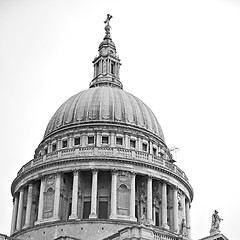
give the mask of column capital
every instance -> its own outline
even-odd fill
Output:
[[[119,170],[115,168],[111,168],[112,175],[113,174],[117,174]]]
[[[75,175],[79,173],[79,168],[74,168],[73,171],[74,176]]]
[[[93,174],[97,174],[99,170],[100,169],[93,168],[91,169]]]
[[[59,170],[58,170],[54,172],[55,177],[56,176],[60,176],[63,172]]]
[[[136,176],[136,172],[134,171],[130,171],[130,173],[131,177],[135,177]]]

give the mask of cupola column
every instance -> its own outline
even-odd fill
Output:
[[[32,206],[33,190],[33,184],[31,183],[30,182],[28,188],[27,203],[26,212],[25,223],[24,227],[29,227],[30,225],[31,214]]]
[[[19,200],[18,211],[17,218],[16,229],[17,231],[21,230],[22,224],[22,216],[23,210],[24,190],[22,187],[20,190],[19,196]]]
[[[54,202],[53,219],[55,220],[59,220],[59,216],[60,200],[60,195],[61,179],[61,173],[57,172],[59,173],[56,173],[55,182],[55,189]]]
[[[12,235],[14,233],[16,226],[17,214],[18,210],[17,212],[18,206],[18,199],[19,201],[17,194],[13,199],[13,206],[12,219],[11,226],[11,230],[10,234]]]
[[[111,211],[110,218],[112,219],[116,219],[117,215],[117,209],[116,205],[117,195],[117,171],[115,170],[113,170],[112,173],[111,190]]]
[[[152,177],[150,176],[148,177],[147,186],[147,219],[151,225],[152,221]]]
[[[183,192],[182,199],[182,219],[180,220],[185,219],[185,223],[186,221],[186,198],[184,193]]]
[[[166,182],[163,182],[162,185],[162,201],[161,205],[162,209],[162,227],[168,230],[169,228],[167,221],[167,186]]]
[[[71,214],[69,218],[70,219],[76,219],[78,218],[77,214],[78,204],[78,195],[79,179],[79,172],[76,168],[73,173],[73,185],[72,189],[73,187],[72,194],[72,203]]]
[[[177,187],[173,187],[173,231],[177,233],[178,231],[178,191]]]
[[[41,222],[43,219],[43,209],[44,195],[43,195],[45,188],[45,180],[42,176],[40,187],[39,199],[38,214],[38,219],[36,223],[36,224]]]
[[[135,183],[136,175],[135,173],[131,173],[131,185],[130,200],[130,220],[134,221],[138,221],[137,220],[135,216]]]
[[[95,168],[92,172],[92,184],[91,201],[91,212],[89,218],[97,218],[96,210],[97,204],[97,184],[98,172]]]
[[[191,230],[190,214],[190,203],[188,198],[186,198],[186,224],[188,228],[188,237],[190,240],[191,236],[191,232],[190,228]]]

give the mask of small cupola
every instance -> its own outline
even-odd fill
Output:
[[[112,41],[110,33],[111,27],[109,23],[112,17],[110,14],[107,14],[107,19],[103,22],[106,24],[104,30],[105,28],[105,35],[103,41],[100,43],[98,51],[98,56],[95,57],[93,61],[94,69],[94,75],[93,79],[90,84],[90,88],[94,87],[103,86],[108,86],[120,88],[122,89],[123,87],[122,83],[120,81],[120,65],[121,65],[119,57],[117,56],[116,49],[114,42]]]

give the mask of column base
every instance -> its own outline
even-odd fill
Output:
[[[163,224],[165,225],[162,225],[162,229],[163,228],[167,230],[170,230],[170,228],[167,224]]]
[[[71,220],[78,219],[78,216],[76,215],[70,215],[69,218]]]
[[[25,229],[31,226],[29,225],[25,225],[21,228],[24,229]]]
[[[130,216],[130,221],[132,221],[137,222],[137,218],[132,216]]]
[[[90,219],[96,219],[97,217],[97,215],[95,213],[91,213],[89,216]]]
[[[112,214],[108,217],[111,219],[117,219],[117,215],[116,214]]]

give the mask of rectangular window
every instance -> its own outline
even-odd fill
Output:
[[[132,148],[136,148],[136,140],[131,139],[130,142],[130,147]]]
[[[74,140],[74,145],[80,145],[80,137],[75,137]]]
[[[83,205],[83,219],[88,219],[91,211],[91,201],[86,201],[88,202],[85,201]]]
[[[102,144],[108,144],[109,142],[109,137],[107,136],[102,136]]]
[[[56,143],[52,144],[52,150],[53,152],[56,151]]]
[[[88,144],[94,144],[94,136],[88,136]]]
[[[63,140],[62,143],[62,148],[66,148],[67,146],[67,140]]]
[[[115,63],[113,62],[111,62],[111,74],[114,74],[115,73],[114,69],[115,71]]]
[[[148,144],[144,143],[142,145],[142,150],[147,152],[147,145]]]
[[[108,202],[104,201],[99,201],[99,213],[98,215],[100,216],[97,216],[101,219],[107,219],[108,217]]]
[[[153,148],[153,155],[157,155],[157,149],[155,148]]]
[[[123,138],[121,137],[117,137],[116,140],[116,144],[119,145],[123,145]]]
[[[44,150],[46,155],[47,153],[48,155],[48,148],[46,148]]]

